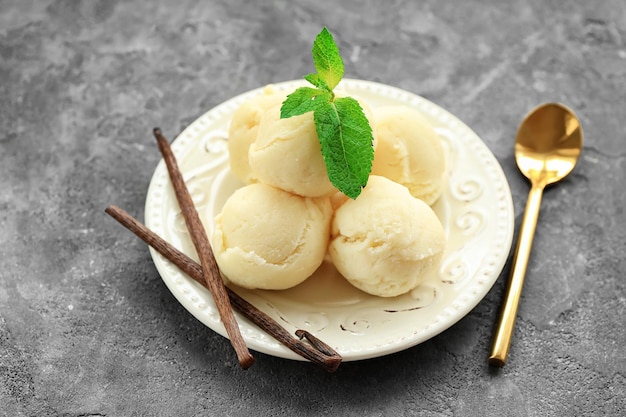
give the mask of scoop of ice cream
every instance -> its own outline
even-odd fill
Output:
[[[284,119],[280,119],[280,104],[266,111],[260,120],[257,139],[250,147],[249,154],[249,160],[253,173],[259,181],[299,195],[309,197],[330,196],[337,191],[328,178],[326,166],[321,151],[321,145],[317,133],[312,112]],[[371,114],[368,108],[362,101],[360,103],[366,115]],[[372,126],[372,117],[368,117]]]
[[[321,145],[317,135],[312,112],[297,116],[280,119],[280,105],[267,110],[260,121],[257,139],[250,148],[249,153],[250,165],[255,176],[262,182],[302,196],[313,197],[326,196],[332,194],[336,190],[328,178],[324,161],[321,152]]]
[[[228,146],[230,161],[230,168],[232,173],[246,184],[255,180],[250,167],[248,159],[248,151],[251,144],[256,140],[260,119],[267,109],[272,107],[282,102],[286,96],[284,92],[277,90],[270,85],[264,88],[262,94],[251,98],[240,105],[233,114],[229,128],[228,137]]]
[[[423,281],[425,274],[438,264],[445,247],[446,239],[443,227],[437,216],[425,202],[412,196],[406,187],[380,176],[370,176],[367,186],[356,200],[347,200],[336,209],[331,228],[331,241],[329,247],[329,253],[334,264],[340,273],[356,287],[370,294],[386,297],[396,296],[407,292],[416,287]]]
[[[387,106],[377,109],[376,114],[377,138],[378,142],[371,174],[383,176],[407,187],[412,195],[423,200],[431,206],[439,197],[444,187],[446,176],[445,154],[440,138],[430,123],[418,110],[405,106]]]
[[[329,227],[332,214],[331,204],[328,198],[307,198],[295,195],[262,183],[256,183],[242,187],[229,197],[220,214],[216,216],[211,241],[217,264],[227,279],[240,286],[247,288],[274,289],[284,289],[292,287],[302,282],[316,270],[322,262],[326,253],[329,236]]]

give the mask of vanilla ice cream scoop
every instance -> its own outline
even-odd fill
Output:
[[[377,109],[376,114],[376,121],[378,145],[376,151],[371,174],[383,176],[407,187],[412,195],[423,200],[431,206],[441,195],[446,179],[446,167],[445,154],[440,138],[430,123],[419,111],[407,106],[385,106]]]
[[[250,145],[256,140],[260,119],[267,109],[281,103],[286,98],[286,93],[275,89],[273,86],[269,85],[264,88],[261,95],[255,96],[247,100],[238,107],[233,114],[229,128],[228,137],[228,146],[231,172],[242,181],[247,184],[255,181],[248,160],[248,153]]]
[[[442,224],[430,206],[423,201],[412,196],[407,188],[386,178],[372,175],[359,197],[355,200],[347,200],[336,209],[331,228],[331,241],[329,245],[329,253],[336,268],[351,284],[365,292],[376,296],[391,297],[405,293],[416,287],[423,281],[426,274],[438,265],[446,244],[446,237]]]
[[[321,145],[317,135],[312,112],[284,119],[280,118],[280,105],[271,108],[264,113],[260,121],[257,139],[249,149],[249,161],[253,172],[259,181],[302,196],[312,197],[327,196],[333,194],[336,190],[329,180],[321,151]]]
[[[322,155],[320,142],[317,132],[312,112],[284,119],[280,118],[280,104],[266,111],[261,118],[259,125],[257,139],[250,147],[248,157],[253,174],[259,181],[302,196],[312,197],[329,196],[338,191],[331,183],[327,174],[327,169]],[[360,104],[374,129],[371,113],[367,105],[359,100]]]
[[[211,242],[217,263],[226,279],[244,288],[277,289],[287,289],[304,281],[319,267],[325,256],[329,238],[329,228],[332,212],[329,198],[309,198],[301,197],[262,183],[256,183],[242,187],[229,197],[220,213],[215,219]]]

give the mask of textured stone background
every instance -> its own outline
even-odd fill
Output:
[[[541,0],[509,2],[494,0],[442,1],[293,1],[253,2],[245,0],[154,2],[148,1],[0,0],[0,416],[189,416],[198,415],[467,416],[624,415],[626,411],[626,259],[626,129],[626,4],[623,0],[562,2]],[[335,34],[346,59],[347,76],[383,82],[420,94],[451,111],[478,133],[500,161],[512,187],[518,227],[529,187],[516,168],[511,147],[519,121],[532,107],[546,101],[562,101],[581,116],[586,144],[578,167],[567,180],[546,192],[509,362],[501,371],[485,365],[490,338],[504,286],[506,270],[483,302],[455,326],[424,344],[388,357],[342,365],[336,374],[328,374],[310,365],[257,354],[257,363],[248,371],[239,370],[227,341],[199,323],[173,298],[160,279],[143,244],[104,215],[103,209],[112,202],[141,217],[147,186],[159,156],[149,132],[158,124],[172,137],[196,117],[231,96],[268,83],[297,78],[311,71],[310,43],[324,24]]]

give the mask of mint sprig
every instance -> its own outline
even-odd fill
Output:
[[[281,118],[288,118],[313,111],[316,131],[320,141],[322,154],[330,181],[337,189],[352,199],[357,198],[366,184],[371,172],[374,155],[372,130],[368,120],[358,101],[350,97],[335,98],[334,89],[344,76],[344,64],[332,34],[324,27],[314,41],[312,52],[314,64],[317,72],[304,77],[313,87],[301,87],[288,95],[281,108]]]

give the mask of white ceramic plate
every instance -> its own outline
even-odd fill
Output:
[[[506,179],[496,159],[476,134],[454,116],[426,99],[396,88],[376,83],[357,80],[343,80],[341,86],[346,92],[364,99],[374,112],[381,105],[399,104],[411,106],[423,113],[434,125],[448,151],[449,183],[440,199],[433,207],[445,227],[448,238],[448,245],[440,268],[419,287],[409,294],[390,299],[370,296],[352,287],[338,274],[330,263],[324,263],[316,273],[301,285],[285,291],[235,290],[292,332],[299,328],[308,330],[337,350],[348,361],[377,357],[399,351],[421,343],[445,330],[462,318],[485,296],[500,274],[510,249],[514,227],[512,199]],[[220,211],[226,199],[242,184],[230,173],[226,138],[230,119],[234,111],[244,100],[261,93],[261,88],[230,99],[209,111],[195,121],[177,137],[172,146],[197,208],[204,217],[208,234],[212,232],[211,219]],[[147,226],[193,258],[197,258],[178,207],[165,166],[162,160],[155,171],[147,193],[145,218]],[[172,293],[187,310],[208,327],[226,337],[226,333],[209,292],[151,249],[151,253],[160,275]],[[243,335],[250,349],[283,358],[301,359],[241,316],[237,315]],[[274,85],[279,89],[294,90],[301,82],[293,81]]]

